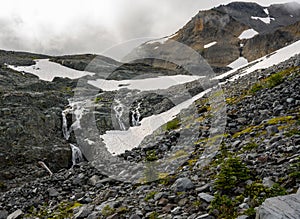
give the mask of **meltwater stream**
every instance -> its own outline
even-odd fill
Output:
[[[81,150],[80,151],[79,147],[75,146],[74,144],[70,144],[70,145],[72,152],[72,166],[73,166],[83,161],[83,156]]]
[[[139,111],[141,107],[141,103],[138,103],[138,106],[131,112],[132,114],[131,118],[132,122],[131,120],[133,126],[139,126],[140,124],[140,113]]]
[[[73,113],[74,109],[72,108],[66,108],[62,113],[62,118],[63,124],[62,122],[62,127],[64,138],[68,141],[70,137],[70,135],[74,127],[74,122],[68,129],[67,116],[69,113]],[[70,143],[70,145],[72,153],[72,166],[73,166],[83,161],[83,155],[80,149],[80,148],[75,145]],[[81,117],[76,117],[76,121],[78,119],[80,120]]]
[[[122,117],[124,109],[124,105],[118,100],[115,100],[116,104],[117,103],[113,108],[114,112],[115,112],[115,116],[117,120],[119,126],[122,131],[125,130],[126,130],[126,128],[124,122],[122,121]]]

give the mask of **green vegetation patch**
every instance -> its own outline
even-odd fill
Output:
[[[180,126],[180,119],[178,118],[176,118],[168,122],[164,125],[162,126],[163,130],[168,131],[174,130],[179,128]]]
[[[257,143],[253,142],[250,142],[248,143],[244,146],[243,146],[242,150],[245,151],[250,151],[257,148],[259,145]]]
[[[244,182],[249,179],[250,179],[250,172],[248,168],[242,162],[238,157],[229,157],[226,161],[221,164],[221,169],[219,173],[218,175],[217,173],[215,184],[215,188],[225,194],[230,194],[234,189],[238,187],[239,184]]]
[[[154,196],[158,193],[156,191],[152,191],[148,193],[144,199],[145,201],[149,201],[149,200],[154,198]]]
[[[271,125],[275,125],[280,123],[284,123],[293,122],[294,117],[292,116],[283,116],[279,117],[276,117],[269,120],[268,120],[267,124]]]
[[[46,218],[53,219],[70,218],[74,215],[73,211],[74,209],[79,207],[83,205],[82,204],[77,202],[61,202],[58,206],[53,209],[54,210],[49,211],[49,206],[46,204],[38,208],[32,207],[31,207],[29,211],[30,213],[26,215],[25,216],[25,217],[32,218]]]
[[[214,197],[214,199],[211,204],[210,209],[211,207],[210,213],[214,213],[213,212],[214,209],[218,210],[219,214],[217,217],[217,218],[228,219],[236,218],[237,217],[237,213],[236,206],[237,204],[235,199],[231,199],[229,196],[225,195],[220,195],[218,192]]]
[[[98,104],[96,103],[98,103],[102,101],[103,101],[103,97],[99,96],[97,96],[96,98],[95,96],[94,103]]]
[[[149,219],[159,219],[159,214],[157,212],[153,212],[149,215]]]
[[[107,217],[115,213],[116,211],[117,210],[113,208],[108,205],[107,205],[102,209],[101,214],[106,217]]]
[[[285,77],[286,77],[297,71],[300,68],[298,67],[293,67],[276,73],[264,79],[263,79],[255,84],[250,88],[249,93],[256,93],[256,92],[265,88],[271,88],[275,87],[283,82],[284,82]]]
[[[261,129],[265,126],[261,125],[256,125],[258,126],[250,126],[239,132],[237,132],[231,137],[236,138],[237,138],[244,134],[248,134],[254,131],[262,130]]]
[[[285,195],[287,194],[285,189],[277,184],[276,183],[271,187],[270,188],[266,187],[262,184],[259,182],[255,182],[251,184],[246,186],[245,195],[246,195],[251,198],[251,200],[253,207],[261,205],[264,201],[268,198]]]
[[[158,160],[158,157],[155,150],[149,150],[151,151],[147,151],[146,154],[146,161],[151,161],[149,162],[154,161]]]

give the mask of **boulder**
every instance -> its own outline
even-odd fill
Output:
[[[300,195],[298,194],[293,194],[291,195],[282,196],[266,199],[265,201],[259,208],[256,215],[256,219],[293,219],[300,218]]]
[[[9,215],[8,215],[7,219],[15,219],[19,217],[23,214],[22,210],[19,209],[15,211]]]
[[[189,178],[185,177],[184,178],[180,178],[176,180],[174,184],[173,183],[172,187],[176,192],[183,192],[194,188],[194,184],[193,183]]]

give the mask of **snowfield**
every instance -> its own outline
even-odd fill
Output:
[[[108,80],[102,79],[92,80],[88,81],[88,84],[92,85],[105,91],[112,91],[119,90],[123,88],[126,88],[131,90],[135,90],[145,91],[161,89],[166,89],[174,85],[177,85],[182,84],[196,80],[201,78],[205,76],[175,75],[173,76],[162,76],[154,78],[139,79],[133,80],[122,80],[124,81]]]
[[[241,73],[233,77],[232,80],[234,80],[239,77],[241,77],[245,75],[255,71],[259,69],[265,69],[272,66],[280,63],[287,60],[295,55],[300,53],[300,40],[292,44],[278,50],[259,59],[234,69],[216,77],[214,79],[218,80],[226,77],[229,76],[239,70],[241,70]],[[246,67],[249,66],[251,67]]]
[[[263,22],[267,24],[270,24],[272,20],[275,20],[275,18],[268,17],[262,18],[264,17],[257,17],[251,16],[251,19],[257,20],[261,20]]]
[[[258,32],[253,29],[249,29],[247,30],[246,30],[243,32],[241,34],[238,38],[242,40],[243,39],[250,39],[254,37],[255,35],[259,34]]]
[[[248,60],[247,59],[243,57],[239,57],[238,59],[228,65],[227,66],[233,69],[235,69],[246,64],[248,64]]]
[[[54,62],[49,61],[49,59],[38,59],[37,61],[36,59],[36,64],[31,66],[16,66],[6,65],[10,68],[16,71],[18,71],[24,73],[30,73],[37,76],[42,80],[48,81],[52,81],[55,77],[66,77],[71,79],[75,79],[88,75],[93,75],[95,74],[90,72],[84,71],[80,71],[66,67]]]

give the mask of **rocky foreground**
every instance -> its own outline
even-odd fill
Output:
[[[255,214],[259,218],[300,218],[299,209],[300,201],[298,192],[300,180],[300,92],[300,56],[296,56],[285,62],[270,68],[254,72],[234,81],[225,82],[222,86],[225,95],[227,118],[225,132],[220,135],[211,136],[209,131],[214,113],[209,101],[210,94],[195,102],[199,113],[193,117],[191,123],[186,123],[189,109],[182,112],[181,117],[173,120],[163,127],[161,132],[157,132],[143,142],[143,146],[119,156],[133,162],[154,162],[163,158],[164,154],[176,147],[177,153],[170,162],[181,159],[186,160],[176,171],[170,174],[164,172],[146,173],[139,184],[124,183],[108,178],[88,163],[83,162],[70,169],[63,169],[51,176],[46,176],[48,172],[36,167],[45,176],[0,194],[0,218],[69,218],[129,218],[133,219],[146,218],[190,218],[255,218]],[[181,133],[185,133],[185,129],[199,134],[197,139],[186,139],[186,144],[193,148],[193,153],[185,154],[177,143]],[[221,143],[208,163],[202,163],[201,155],[220,139]],[[45,119],[53,118],[53,129],[58,137],[63,133],[59,133],[61,122],[55,123],[60,118],[54,109],[45,115]],[[22,113],[31,108],[18,106],[19,112],[11,112],[9,108],[3,111],[4,115],[11,116],[15,113]],[[27,95],[30,101],[39,93],[32,91],[33,85],[28,88],[21,98]],[[7,98],[18,98],[18,91],[12,91],[13,87],[8,91],[3,91]],[[66,98],[57,99],[63,109]],[[151,183],[154,174],[158,180]],[[37,103],[45,99],[40,98],[32,103]],[[42,104],[37,108],[45,112]],[[56,95],[50,88],[49,95]],[[42,143],[47,146],[48,139]],[[51,154],[51,158],[60,159]],[[212,95],[223,95],[221,92]],[[22,175],[30,174],[30,170]],[[291,195],[271,199],[283,195]],[[43,96],[47,99],[51,96]]]

